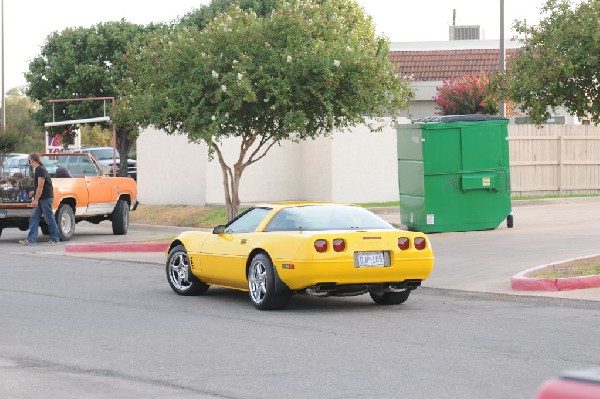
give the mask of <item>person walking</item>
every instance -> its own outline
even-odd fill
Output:
[[[59,244],[60,240],[58,228],[52,208],[54,198],[52,181],[43,163],[38,154],[29,154],[29,163],[34,170],[34,187],[33,191],[29,193],[31,200],[31,205],[34,209],[30,219],[28,239],[18,241],[24,245],[35,245],[37,241],[37,237],[41,216],[43,215],[48,227],[51,238],[49,244],[54,245]]]

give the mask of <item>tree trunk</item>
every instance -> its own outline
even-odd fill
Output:
[[[118,169],[119,169],[118,176],[125,177],[127,176],[128,168],[128,153],[132,146],[133,142],[129,137],[129,130],[126,128],[116,128],[116,147],[118,151],[120,158]]]
[[[228,220],[231,220],[238,215],[240,206],[239,193],[239,188],[241,177],[246,167],[254,163],[263,158],[273,145],[278,142],[274,140],[269,140],[271,136],[264,136],[257,142],[258,133],[254,132],[250,134],[243,135],[237,162],[233,165],[233,169],[226,164],[222,153],[216,142],[211,142],[210,145],[217,155],[223,174],[223,182]],[[252,147],[255,144],[257,144],[253,150]],[[248,153],[249,155],[248,159],[245,158]]]
[[[221,151],[214,142],[212,146],[216,153],[221,167],[223,178],[223,183],[228,222],[230,221],[238,215],[240,203],[239,196],[239,185],[244,166],[241,160],[234,165],[234,170],[226,164]]]

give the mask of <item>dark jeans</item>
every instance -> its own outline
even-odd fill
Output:
[[[29,226],[28,241],[35,243],[37,239],[39,225],[42,213],[47,224],[52,241],[59,242],[60,240],[57,224],[52,210],[53,198],[49,198],[45,199],[40,199],[37,207],[33,211],[30,221]]]

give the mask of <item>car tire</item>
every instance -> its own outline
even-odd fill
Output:
[[[370,295],[372,299],[376,304],[381,305],[396,305],[404,303],[408,298],[410,294],[411,290],[406,290],[401,292],[385,292],[381,293],[371,292]]]
[[[256,309],[263,310],[275,310],[284,309],[289,304],[291,297],[291,292],[279,278],[271,260],[265,253],[258,253],[252,259],[248,271],[248,280],[249,294],[251,301]]]
[[[123,235],[127,234],[129,223],[129,209],[127,201],[123,200],[118,200],[111,217],[113,234],[116,235]]]
[[[190,272],[190,268],[188,255],[183,245],[178,245],[169,251],[169,252],[166,264],[166,273],[168,282],[173,291],[179,295],[188,296],[201,295],[207,291],[210,286],[202,282]]]
[[[72,237],[74,233],[75,227],[75,219],[73,210],[70,205],[66,204],[61,204],[58,209],[56,213],[55,217],[57,224],[59,236],[62,241],[69,241]],[[44,229],[42,226],[42,232],[45,234],[49,234],[49,230],[47,224]],[[46,229],[46,232],[43,231]]]

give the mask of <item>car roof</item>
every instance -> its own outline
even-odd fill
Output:
[[[21,155],[17,155],[10,158],[7,158],[7,160],[10,159],[14,159],[18,160],[19,159],[27,158],[30,156],[27,154],[21,154],[23,155],[19,154]]]
[[[356,205],[348,203],[326,202],[312,201],[287,201],[285,202],[280,202],[260,203],[255,205],[255,207],[266,207],[276,209],[293,208],[295,207],[312,206],[356,206]]]

